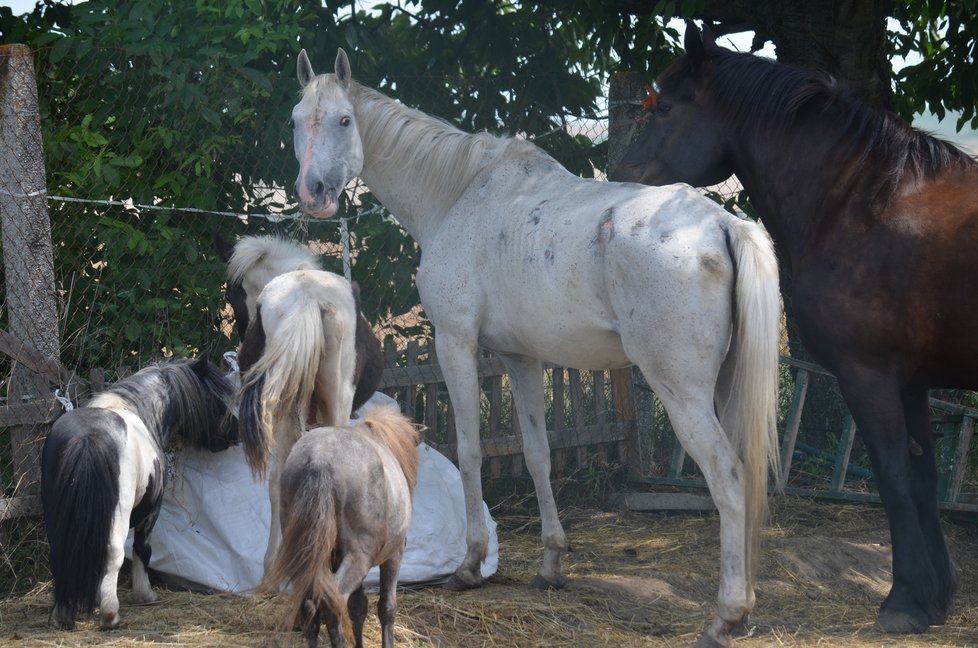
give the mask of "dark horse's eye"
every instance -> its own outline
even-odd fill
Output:
[[[344,127],[348,127],[350,125],[351,121],[350,117],[348,116],[343,116],[340,120],[340,125]]]
[[[660,114],[665,114],[669,112],[672,108],[671,104],[665,102],[659,101],[656,107],[656,112]]]

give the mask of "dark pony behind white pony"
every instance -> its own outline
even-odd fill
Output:
[[[362,584],[372,566],[380,565],[380,596],[378,606],[383,648],[393,647],[393,625],[396,612],[396,587],[412,514],[412,496],[417,480],[419,431],[411,421],[393,409],[381,405],[368,410],[361,421],[354,426],[316,428],[307,432],[295,443],[281,472],[282,548],[266,573],[263,588],[276,590],[285,583],[292,586],[292,606],[283,623],[290,629],[303,616],[303,633],[310,646],[317,646],[320,624],[325,624],[334,648],[344,647],[351,630],[356,646],[362,646],[362,633],[368,605]]]
[[[220,451],[237,442],[237,427],[230,408],[235,389],[218,368],[203,359],[177,360],[149,366],[93,397],[84,407],[68,411],[55,422],[42,450],[41,494],[54,588],[53,625],[72,629],[76,616],[100,607],[100,626],[106,630],[119,626],[118,574],[124,560],[124,544],[130,528],[135,528],[132,567],[133,594],[139,602],[155,601],[146,570],[151,556],[150,535],[157,518],[166,478],[165,448],[175,439],[191,447]]]

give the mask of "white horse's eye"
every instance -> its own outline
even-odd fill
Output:
[[[293,118],[290,118],[288,121],[288,125],[289,127],[294,129],[295,127],[295,122]]]
[[[348,116],[343,116],[340,120],[340,125],[344,127],[348,127],[349,126],[351,122],[351,118]]]

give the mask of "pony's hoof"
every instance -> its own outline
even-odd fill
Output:
[[[921,617],[916,616],[907,612],[888,609],[882,609],[874,626],[874,630],[888,634],[917,634],[925,632],[929,626],[928,621]]]
[[[100,617],[100,630],[116,630],[120,625],[120,617],[118,613],[114,613]]]
[[[452,591],[461,591],[478,588],[482,583],[482,579],[472,580],[460,577],[458,573],[454,573],[443,585],[443,588]]]
[[[561,590],[566,586],[567,580],[562,574],[558,576],[558,578],[553,580],[545,577],[540,574],[538,574],[530,581],[529,586],[534,589],[547,590],[553,589],[556,590]]]
[[[729,648],[733,645],[732,641],[721,642],[706,632],[703,632],[698,638],[693,648]]]
[[[75,623],[74,619],[68,619],[53,617],[49,618],[49,623],[51,627],[61,630],[75,630]]]

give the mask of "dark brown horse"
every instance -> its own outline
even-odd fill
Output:
[[[899,633],[918,632],[945,621],[958,585],[957,571],[949,556],[938,518],[934,445],[929,423],[928,390],[932,388],[978,388],[978,294],[973,283],[978,271],[978,165],[972,157],[851,96],[827,74],[790,67],[720,48],[705,30],[703,38],[691,23],[685,34],[685,51],[659,76],[656,106],[646,115],[646,125],[611,178],[656,185],[677,182],[708,186],[736,173],[778,249],[793,281],[793,309],[807,351],[836,375],[843,394],[867,446],[889,521],[893,550],[893,585],[878,614],[877,629]]]

